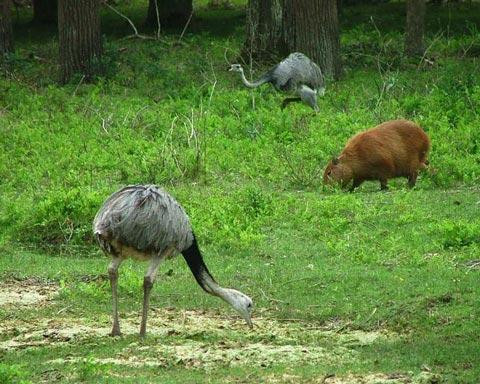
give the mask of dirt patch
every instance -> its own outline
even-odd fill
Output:
[[[320,382],[323,384],[429,384],[440,383],[441,379],[439,375],[429,372],[421,372],[416,375],[412,373],[393,373],[389,374],[381,373],[371,373],[363,375],[359,374],[350,374],[343,376],[324,377]]]
[[[148,337],[162,340],[155,343],[143,342],[138,339],[107,357],[97,357],[93,359],[95,363],[139,368],[148,366],[157,367],[180,366],[184,368],[209,370],[221,366],[244,366],[267,367],[278,364],[295,365],[339,365],[343,362],[354,362],[360,358],[359,347],[386,340],[392,341],[402,336],[384,331],[335,331],[326,327],[316,327],[306,322],[277,320],[258,314],[254,319],[254,328],[250,331],[239,317],[203,311],[181,310],[173,308],[154,309],[150,313],[147,330]],[[5,351],[66,345],[80,345],[94,338],[103,338],[107,340],[111,327],[110,313],[101,314],[97,319],[67,316],[65,312],[60,310],[49,318],[20,318],[4,319],[0,326],[0,351]],[[58,285],[35,280],[0,282],[0,306],[12,307],[47,305],[58,293]],[[310,382],[326,384],[380,384],[429,383],[409,373],[395,374],[371,373],[370,374],[321,377]],[[140,312],[132,312],[121,316],[121,329],[124,335],[138,335],[140,324]],[[72,355],[66,358],[51,360],[46,363],[56,366],[84,361],[84,357]],[[264,382],[273,383],[302,382],[302,378],[278,376],[274,375]]]
[[[23,280],[8,280],[0,283],[0,307],[7,306],[31,306],[46,305],[50,301],[58,294],[59,288],[56,284],[35,279],[27,279]]]
[[[244,339],[249,343],[238,347],[254,356],[256,354],[275,355],[275,351],[268,348],[268,345],[283,346],[279,349],[281,354],[289,354],[301,356],[316,354],[320,356],[325,354],[324,348],[342,347],[342,355],[357,346],[370,344],[384,338],[393,339],[399,335],[379,331],[369,332],[356,331],[337,333],[326,329],[311,327],[307,324],[301,323],[283,322],[265,317],[256,317],[253,330],[248,329],[240,319],[221,316],[201,311],[192,311],[167,309],[152,310],[148,321],[147,334],[151,337],[159,337],[166,340],[176,340],[180,335],[183,340],[201,342],[206,338],[223,340]],[[7,341],[0,342],[0,349],[6,350],[33,347],[57,343],[78,342],[93,337],[107,337],[111,329],[111,317],[107,312],[96,321],[87,318],[57,317],[52,318],[20,319],[4,320],[0,326],[0,336]],[[120,322],[123,335],[137,335],[140,327],[140,313],[134,312],[123,317]],[[176,348],[174,352],[182,359],[191,358],[184,353],[182,348]],[[225,348],[219,345],[218,349],[223,351],[237,346],[231,345]],[[215,360],[215,356],[210,356],[205,361]],[[292,346],[291,353],[287,353],[288,346]],[[201,349],[205,346],[198,343],[197,347]],[[232,361],[237,358],[235,352]],[[334,351],[329,352],[335,355]]]
[[[103,364],[110,364],[134,367],[149,366],[158,367],[181,366],[187,368],[194,368],[211,369],[220,366],[242,366],[247,365],[251,366],[266,367],[276,364],[290,363],[295,364],[303,363],[310,364],[330,362],[337,363],[347,358],[353,358],[352,353],[348,349],[340,348],[334,349],[312,346],[286,345],[271,345],[263,343],[208,343],[187,341],[179,345],[158,345],[139,348],[136,342],[124,349],[113,358],[98,358],[94,361]],[[62,364],[66,361],[62,359],[57,359],[49,362]]]

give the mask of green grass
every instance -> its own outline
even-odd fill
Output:
[[[269,334],[250,332],[240,324],[238,330],[220,333],[208,323],[191,333],[178,332],[170,336],[149,335],[140,359],[154,359],[156,345],[182,345],[194,340],[216,349],[223,342],[245,345],[261,342],[273,346],[296,344],[306,347],[337,348],[335,339],[315,338],[307,327],[315,326],[336,330],[339,335],[357,329],[362,331],[389,330],[400,337],[383,339],[368,345],[347,345],[347,349],[358,357],[333,364],[296,365],[281,363],[251,369],[248,364],[238,366],[232,371],[227,360],[211,368],[191,368],[188,360],[160,362],[162,377],[173,382],[209,382],[201,375],[208,372],[211,381],[235,381],[248,373],[266,381],[268,376],[281,377],[287,371],[306,380],[333,372],[340,376],[350,372],[361,374],[372,372],[419,372],[425,365],[447,382],[474,382],[480,373],[477,342],[479,307],[478,270],[469,268],[468,261],[478,258],[480,239],[475,238],[466,243],[465,228],[474,224],[478,236],[478,204],[480,197],[476,188],[455,191],[403,191],[329,195],[311,193],[285,192],[271,198],[293,202],[287,209],[293,220],[282,224],[277,221],[287,213],[272,212],[262,231],[267,237],[262,241],[222,249],[218,244],[204,245],[206,261],[217,279],[224,284],[237,287],[254,297],[257,317],[292,321],[289,340],[271,338]],[[89,319],[107,328],[110,321],[110,293],[106,273],[107,259],[100,256],[91,258],[71,256],[59,257],[9,250],[0,261],[6,279],[36,276],[60,282],[61,292],[53,304],[39,310],[21,309],[0,313],[4,320],[54,317],[59,312],[78,319]],[[74,382],[84,375],[93,383],[102,375],[107,383],[122,372],[125,367],[91,361],[125,355],[124,349],[138,340],[135,334],[113,341],[105,337],[92,337],[62,346],[4,352],[3,358],[5,362],[28,361],[30,376],[37,380],[45,370],[59,371],[63,378]],[[208,311],[207,316],[231,317],[231,312],[216,299],[205,295],[198,287],[180,256],[162,267],[152,298],[152,307]],[[142,276],[147,265],[127,261],[120,269],[120,310],[122,314],[140,312]],[[130,382],[138,375],[148,383],[157,375],[158,369],[139,367],[124,372],[122,382]],[[62,368],[48,361],[65,356],[74,359]],[[294,331],[295,323],[306,324],[305,329]],[[451,222],[456,223],[460,229],[452,234]]]
[[[0,89],[0,286],[56,283],[60,292],[47,306],[0,306],[0,343],[19,340],[35,330],[34,342],[47,340],[49,344],[28,348],[0,349],[0,383],[45,382],[320,382],[328,372],[347,379],[353,375],[402,373],[417,382],[475,383],[480,376],[478,271],[471,262],[479,259],[480,241],[480,122],[479,3],[429,7],[427,14],[427,61],[402,57],[404,3],[345,7],[341,15],[344,78],[328,85],[317,116],[301,104],[280,111],[281,95],[267,87],[249,92],[227,68],[236,58],[244,38],[244,2],[236,0],[234,9],[208,9],[205,1],[194,4],[197,16],[179,43],[179,30],[165,30],[161,41],[121,39],[132,32],[126,22],[105,8],[102,12],[106,73],[89,85],[77,77],[63,88],[57,84],[57,40],[54,27],[29,25],[30,13],[24,9],[15,25],[16,52],[4,60]],[[109,328],[111,305],[106,259],[95,246],[91,234],[91,220],[103,200],[118,187],[131,183],[156,183],[165,186],[187,209],[210,270],[220,282],[248,293],[255,301],[257,330],[249,333],[236,319],[228,307],[199,290],[181,256],[163,265],[152,298],[151,332],[143,343],[131,332],[118,340],[87,332],[65,341],[56,331],[75,325]],[[406,180],[391,180],[389,193],[379,192],[379,183],[366,183],[354,194],[322,186],[323,167],[354,133],[392,118],[408,118],[420,123],[431,137],[430,171],[422,173],[414,190],[406,189]],[[137,324],[146,264],[125,261],[120,270],[120,307],[122,324]],[[254,345],[306,349],[310,360],[282,360],[293,353],[259,364],[267,354],[247,355]],[[118,5],[145,33],[153,33],[142,26],[147,6],[132,0]],[[354,332],[381,332],[387,336],[364,344],[349,339]],[[205,359],[209,351],[239,352],[238,361],[224,357],[211,366]],[[167,348],[176,346],[203,350],[199,358],[183,358]],[[130,367],[104,359],[137,356],[141,365]],[[202,318],[206,323],[179,329],[172,328],[190,316]],[[253,78],[269,65],[254,62]],[[327,351],[320,359],[313,352],[318,350]],[[152,359],[158,366],[141,364]],[[164,316],[173,322],[161,323]]]

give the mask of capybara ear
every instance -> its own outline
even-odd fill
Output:
[[[339,161],[338,157],[334,157],[333,159],[332,157],[332,164],[334,165],[338,165]]]

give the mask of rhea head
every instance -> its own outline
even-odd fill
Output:
[[[229,70],[229,71],[238,72],[243,72],[243,69],[241,65],[239,64],[232,64]]]

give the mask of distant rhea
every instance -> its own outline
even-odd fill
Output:
[[[150,293],[156,277],[159,266],[163,260],[173,257],[177,252],[181,252],[197,282],[207,293],[219,297],[231,305],[245,320],[248,325],[252,328],[251,313],[253,306],[252,300],[246,295],[236,290],[219,286],[210,273],[204,262],[198,246],[187,215],[184,210],[173,197],[160,188],[154,185],[132,185],[121,189],[110,196],[104,203],[96,215],[93,224],[93,232],[102,250],[113,258],[108,268],[113,300],[113,324],[111,336],[121,335],[118,314],[117,284],[118,280],[118,269],[122,261],[130,257],[139,260],[149,260],[149,265],[143,282],[144,296],[140,336],[145,336]]]
[[[325,84],[323,75],[318,65],[302,53],[296,52],[291,54],[277,65],[263,75],[256,81],[250,82],[246,79],[243,68],[240,64],[232,64],[229,71],[239,72],[244,85],[249,88],[256,88],[266,83],[270,83],[279,91],[293,94],[296,96],[284,99],[282,103],[282,109],[292,102],[302,101],[318,112],[319,110],[317,103],[317,95],[323,96],[325,92]]]

